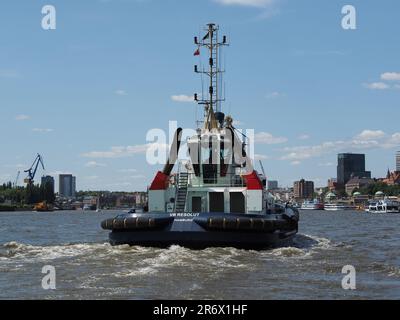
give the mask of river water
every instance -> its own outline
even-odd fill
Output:
[[[107,242],[108,233],[100,229],[100,223],[103,219],[115,216],[116,212],[97,213],[79,212],[33,213],[0,213],[0,299],[7,299],[400,299],[400,214],[379,215],[357,212],[301,212],[300,231],[292,247],[261,251],[248,251],[229,248],[213,248],[197,251],[175,246],[165,249],[122,246],[112,248]],[[353,265],[356,270],[356,290],[343,290],[342,285],[342,268],[346,265]],[[46,265],[54,266],[56,271],[56,290],[46,290],[42,289],[42,268]]]

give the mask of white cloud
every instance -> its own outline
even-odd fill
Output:
[[[243,126],[244,124],[244,123],[238,120],[234,120],[232,124],[234,125],[232,126]]]
[[[269,6],[275,2],[275,0],[214,0],[214,1],[223,5],[233,5],[248,6],[255,7],[264,8]]]
[[[371,140],[367,141],[362,141],[353,140],[349,141],[343,141],[325,142],[319,145],[310,146],[288,147],[283,150],[288,153],[280,159],[283,160],[303,160],[321,156],[325,154],[329,154],[334,152],[338,152],[342,150],[354,150],[374,148],[378,147],[379,143]]]
[[[106,167],[106,164],[95,162],[97,161],[90,161],[86,163],[85,166],[90,168],[91,166],[91,168],[96,167]]]
[[[86,153],[82,154],[83,157],[90,158],[118,158],[129,157],[138,154],[146,154],[148,149],[154,148],[160,151],[166,150],[170,148],[167,144],[149,143],[149,144],[130,146],[118,146],[112,147],[107,151],[93,151]]]
[[[73,174],[69,171],[65,171],[57,170],[58,171],[53,171],[49,173],[49,175],[54,176],[56,176],[64,174]]]
[[[376,82],[372,83],[364,84],[365,87],[372,90],[384,90],[389,89],[389,85],[385,84],[387,83],[379,82]]]
[[[385,137],[385,133],[381,130],[365,130],[361,132],[356,138],[362,140],[369,140],[380,139],[384,137]]]
[[[318,166],[323,167],[328,167],[335,166],[335,164],[331,162],[326,162],[328,163],[322,163],[318,164]]]
[[[0,180],[2,180],[2,182],[6,182],[5,181],[9,182],[9,180],[13,177],[9,174],[1,174],[0,176]]]
[[[18,114],[15,118],[15,120],[20,121],[29,120],[30,118],[30,116],[29,115],[21,114],[19,116]]]
[[[279,159],[281,160],[296,161],[319,157],[327,154],[343,152],[355,152],[364,150],[384,148],[394,148],[399,146],[400,142],[400,132],[387,137],[384,132],[379,130],[375,131],[369,130],[365,130],[351,140],[342,140],[326,142],[318,145],[310,146],[305,146],[287,147],[283,149],[286,154]],[[375,139],[371,138],[375,135]]]
[[[301,162],[297,160],[294,161],[293,162],[292,160],[291,165],[296,166],[301,164]]]
[[[96,180],[100,177],[99,176],[93,175],[91,176],[85,176],[84,179],[87,180]]]
[[[400,144],[400,131],[399,133],[395,133],[390,136],[386,141],[382,143],[382,147],[385,148],[398,148]]]
[[[125,90],[119,89],[115,91],[115,93],[116,95],[125,96],[127,95],[127,92]]]
[[[185,103],[194,102],[194,97],[192,96],[185,95],[181,94],[183,95],[173,95],[171,96],[171,100],[177,102],[181,102]]]
[[[22,169],[28,167],[27,165],[23,164],[12,164],[10,165],[3,165],[4,167],[9,168],[13,168]]]
[[[282,93],[275,91],[276,92],[271,92],[266,95],[266,98],[270,99],[282,97],[283,95]]]
[[[116,171],[119,171],[117,172],[124,173],[136,173],[137,171],[137,169],[121,169]]]
[[[256,134],[255,135],[255,143],[264,144],[270,144],[268,145],[275,144],[280,144],[284,143],[288,141],[288,139],[284,137],[276,137],[269,133],[265,132],[261,132]]]
[[[257,161],[262,160],[266,160],[270,159],[270,157],[265,155],[257,154],[254,155],[254,160]]]
[[[386,72],[381,75],[381,79],[387,81],[400,81],[400,73],[392,72]]]
[[[105,187],[117,188],[124,187],[129,187],[133,185],[131,182],[116,182],[118,183],[114,183],[104,184]]]
[[[52,132],[54,131],[53,129],[45,128],[36,128],[32,129],[33,132],[46,133]]]
[[[385,83],[381,82],[376,82],[372,83],[365,83],[364,86],[369,89],[374,90],[385,90],[390,88],[390,86]]]
[[[129,177],[132,179],[143,179],[147,178],[143,175],[133,175]]]
[[[297,139],[302,140],[306,140],[310,139],[310,135],[306,134],[303,134],[299,136],[298,135]]]

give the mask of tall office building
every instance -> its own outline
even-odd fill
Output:
[[[314,198],[314,182],[312,181],[305,181],[303,178],[302,180],[294,182],[294,197],[297,199],[308,199],[310,200]]]
[[[52,187],[53,193],[54,191],[55,185],[55,181],[53,177],[51,176],[43,176],[41,179],[41,185],[44,186],[46,184],[50,184]]]
[[[60,175],[59,176],[59,195],[64,197],[68,197],[70,198],[75,197],[76,189],[76,177],[75,177],[70,174],[62,174]]]
[[[400,172],[400,151],[398,151],[396,155],[396,171]]]
[[[339,187],[344,187],[347,182],[353,177],[366,178],[371,178],[371,171],[365,171],[365,154],[359,154],[345,153],[338,155],[337,178],[337,183]]]

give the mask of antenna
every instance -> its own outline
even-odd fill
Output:
[[[196,101],[201,105],[209,106],[213,111],[217,113],[221,112],[221,102],[225,101],[225,97],[221,97],[220,85],[222,82],[222,75],[225,71],[220,68],[220,48],[223,46],[229,46],[226,35],[225,35],[220,43],[219,38],[219,26],[210,22],[204,30],[207,32],[200,42],[198,38],[194,40],[198,48],[203,47],[207,48],[209,51],[209,69],[200,71],[196,65],[195,72],[207,75],[209,78],[208,98],[202,97],[202,99]]]

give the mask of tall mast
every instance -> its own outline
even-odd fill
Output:
[[[199,100],[197,94],[195,94],[195,99],[199,104],[204,105],[211,108],[216,113],[221,112],[221,102],[225,101],[225,99],[221,97],[221,92],[219,85],[222,75],[225,71],[220,69],[219,52],[221,46],[226,46],[228,45],[226,36],[223,36],[223,41],[219,42],[218,34],[219,26],[213,23],[210,23],[205,30],[207,32],[200,42],[196,36],[195,39],[195,43],[199,48],[204,47],[208,49],[209,53],[209,66],[208,70],[198,70],[197,64],[195,67],[195,72],[204,74],[209,77],[209,81],[208,98],[203,97]]]

